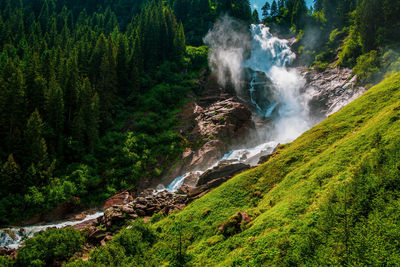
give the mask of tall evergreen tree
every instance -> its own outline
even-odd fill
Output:
[[[266,19],[269,15],[271,13],[269,13],[271,9],[271,5],[270,5],[269,1],[266,1],[266,2],[262,8],[263,14],[262,12],[263,19]]]

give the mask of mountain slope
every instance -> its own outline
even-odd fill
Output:
[[[399,224],[399,216],[388,210],[399,211],[398,191],[399,185],[400,148],[397,144],[400,139],[400,73],[397,73],[371,89],[361,97],[304,134],[292,143],[282,146],[266,164],[239,175],[192,204],[183,211],[159,222],[155,226],[162,230],[160,239],[175,242],[176,238],[172,233],[178,221],[179,231],[183,233],[184,243],[194,265],[257,265],[262,263],[285,264],[315,263],[324,264],[328,263],[344,264],[348,261],[358,261],[371,264],[394,261],[400,250],[398,240],[393,243],[384,241],[400,237]],[[229,221],[229,217],[239,211],[248,213],[254,220],[248,224],[241,226],[242,232],[232,236],[223,236],[218,229],[221,224]],[[366,241],[364,249],[361,245],[366,234],[372,235]]]
[[[323,265],[397,265],[400,252],[400,73],[396,73],[371,89],[359,98],[301,136],[293,142],[282,146],[265,164],[238,175],[191,204],[184,209],[165,218],[160,214],[153,215],[148,225],[137,220],[106,244],[91,253],[89,262],[79,261],[66,264],[70,266],[158,266],[162,265],[185,266],[285,266],[304,265],[308,266]],[[29,245],[23,249],[29,251]]]

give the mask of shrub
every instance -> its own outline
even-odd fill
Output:
[[[208,47],[204,46],[197,47],[187,46],[186,50],[186,54],[187,56],[190,60],[190,68],[193,70],[200,70],[208,67]]]
[[[106,246],[102,246],[92,252],[91,257],[91,261],[95,263],[96,264],[102,264],[105,266],[120,266],[126,257],[125,254],[125,249],[122,247],[113,243],[110,243]]]
[[[10,267],[14,265],[14,260],[12,260],[12,259],[5,256],[0,256],[0,266],[5,267]]]
[[[358,34],[353,27],[352,29],[350,29],[349,35],[344,41],[342,47],[341,45],[340,51],[338,54],[339,60],[338,58],[337,64],[341,66],[348,67],[352,67],[356,64],[356,60],[357,58],[361,53],[360,51],[362,50],[361,45],[360,38]]]
[[[27,240],[25,246],[19,250],[18,254],[17,263],[23,266],[39,266],[50,265],[55,261],[62,261],[68,259],[76,252],[81,250],[84,238],[80,232],[70,227],[60,229],[50,229],[36,235],[32,238]]]
[[[361,56],[357,59],[357,63],[353,70],[355,74],[357,74],[360,80],[364,82],[367,82],[372,80],[376,75],[378,71],[378,56],[377,51],[373,50],[368,53]]]

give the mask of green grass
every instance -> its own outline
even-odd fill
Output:
[[[400,128],[400,73],[396,73],[371,89],[358,99],[307,132],[291,143],[284,145],[264,164],[240,174],[191,204],[183,210],[175,213],[153,224],[152,228],[157,232],[157,242],[147,253],[152,256],[153,265],[170,264],[178,251],[180,234],[186,262],[189,266],[256,266],[271,265],[275,266],[318,265],[395,265],[400,255],[400,170]],[[237,212],[246,212],[254,218],[249,224],[241,226],[242,232],[226,238],[217,228]]]

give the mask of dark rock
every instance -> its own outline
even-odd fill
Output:
[[[108,229],[109,228],[113,225],[119,224],[123,222],[125,219],[125,213],[124,213],[118,208],[109,207],[104,213],[103,217],[101,217],[101,223],[105,225]]]
[[[248,223],[252,220],[252,217],[245,212],[242,212],[240,213],[242,217],[242,221],[247,224]]]
[[[271,158],[272,154],[268,154],[268,155],[261,156],[258,162],[258,164],[261,164],[266,162]]]
[[[227,180],[224,179],[226,178],[218,178],[213,180],[212,180],[208,182],[207,183],[207,187],[210,188],[214,188],[220,185]]]
[[[243,163],[235,163],[237,164],[227,165],[217,166],[212,169],[208,170],[199,177],[197,184],[199,186],[203,185],[212,180],[219,178],[223,178],[227,179],[233,177],[234,175],[250,168],[250,165],[247,165]]]
[[[8,249],[3,247],[0,247],[0,256],[4,256],[8,255]]]
[[[147,202],[145,198],[143,197],[137,197],[134,201],[135,203],[146,204]]]
[[[147,201],[145,205],[141,204],[137,204],[135,205],[135,209],[140,209],[145,210],[147,207]]]
[[[204,191],[201,193],[191,198],[193,200],[198,199],[202,197],[210,191],[211,190],[207,190],[205,191]]]
[[[129,214],[134,213],[134,209],[132,205],[131,204],[127,204],[127,205],[122,206],[122,208],[121,208],[124,213]]]
[[[145,211],[140,209],[137,209],[135,210],[138,216],[143,217],[147,214],[146,213]]]
[[[208,189],[207,185],[200,185],[202,186],[192,187],[188,187],[187,190],[187,194],[189,198],[191,198],[199,194]]]
[[[91,243],[96,245],[97,244],[106,236],[106,234],[105,230],[95,228],[92,232],[89,233],[88,238]]]

